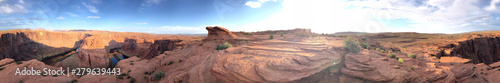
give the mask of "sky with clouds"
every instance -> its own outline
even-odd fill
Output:
[[[141,32],[163,34],[198,34],[207,33],[204,27],[209,26],[222,26],[233,31],[253,31],[278,30],[300,28],[308,28],[317,33],[331,33],[348,31],[367,32],[410,32],[433,33],[458,33],[474,31],[491,30],[500,30],[500,0],[0,0],[0,30],[19,29],[34,29],[43,28],[47,30],[63,30],[76,29],[101,30],[131,32]]]

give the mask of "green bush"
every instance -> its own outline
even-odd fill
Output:
[[[182,60],[179,60],[179,62],[182,62]]]
[[[5,67],[1,67],[0,70],[6,69],[5,68]]]
[[[349,37],[343,40],[344,46],[343,46],[346,51],[353,53],[359,53],[360,49],[361,50],[358,46],[359,46],[359,42],[358,42],[354,40],[352,39],[354,38]]]
[[[69,83],[75,83],[79,81],[75,79],[74,79]]]
[[[396,54],[395,53],[391,53],[387,55],[391,58],[396,58]]]
[[[274,39],[274,37],[272,33],[269,38],[270,39]]]
[[[398,60],[400,64],[403,64],[404,62],[405,61],[401,58],[398,59],[400,60]]]
[[[227,42],[223,43],[225,44],[219,45],[217,46],[216,50],[224,50],[233,46]]]
[[[414,66],[413,65],[410,67],[412,71],[413,69],[414,71]]]
[[[19,61],[15,63],[18,65],[24,63],[20,61]]]
[[[367,43],[363,43],[362,46],[364,49],[369,49],[369,44]]]
[[[134,65],[134,63],[130,63],[130,65]]]
[[[129,83],[134,83],[136,80],[133,78],[131,78]]]
[[[175,62],[171,61],[167,64],[170,65],[174,63]]]
[[[497,70],[500,71],[500,68]]]
[[[161,80],[162,77],[164,77],[165,72],[162,71],[160,72],[155,73],[154,77],[156,81],[157,80]]]
[[[362,37],[362,40],[366,41],[366,37]]]
[[[393,53],[393,51],[391,50],[389,50],[388,53]]]
[[[252,32],[245,32],[245,35],[254,35],[254,33]]]
[[[416,59],[417,56],[415,54],[411,54],[407,56],[410,58]]]
[[[132,76],[127,76],[127,79],[130,79],[131,77]]]
[[[147,71],[145,71],[144,74],[149,74],[149,72]]]

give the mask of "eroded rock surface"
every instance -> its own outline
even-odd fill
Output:
[[[212,75],[225,82],[289,82],[301,79],[302,78],[307,77],[323,70],[328,67],[340,62],[340,54],[336,51],[332,49],[328,49],[326,45],[321,42],[294,42],[278,40],[268,40],[264,41],[253,43],[238,49],[232,50],[233,53],[229,53],[222,56],[216,63],[210,72]]]
[[[208,34],[207,37],[203,40],[224,40],[236,38],[237,36],[233,34],[233,33],[226,29],[219,26],[216,26],[212,27],[206,27],[207,32],[208,30]]]

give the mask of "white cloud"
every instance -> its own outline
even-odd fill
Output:
[[[262,4],[259,2],[257,2],[249,1],[244,4],[252,8],[260,8]]]
[[[262,4],[266,2],[271,1],[271,0],[260,0],[256,1],[248,1],[244,4],[252,8],[259,8],[263,5]],[[273,0],[272,1],[276,2],[278,0]]]
[[[89,11],[93,13],[98,13],[99,11],[95,6],[87,4],[83,2],[82,5],[83,3],[83,7],[84,5],[87,9],[88,8]]]
[[[500,11],[500,9],[498,9],[496,4],[500,3],[500,0],[491,0],[490,5],[486,7],[485,6],[485,10],[492,11],[498,11],[496,12]]]
[[[309,0],[305,1],[301,0],[283,0],[283,8],[280,12],[269,18],[258,22],[241,26],[235,30],[249,31],[275,29],[311,28],[312,31],[320,33],[327,33],[347,31],[376,32],[386,32],[393,31],[398,32],[407,31],[433,33],[453,33],[464,32],[465,28],[470,28],[495,23],[500,24],[498,21],[493,21],[495,17],[492,17],[491,11],[487,11],[481,4],[480,0],[431,0],[427,1],[417,0],[407,0],[403,1],[399,0],[356,0],[352,1],[326,0]],[[402,20],[406,22],[401,24],[407,26],[399,26],[387,25],[396,22],[401,22],[397,20]],[[258,3],[265,2],[270,0],[259,0]],[[258,8],[258,6],[249,6],[253,8]],[[500,3],[496,0],[491,3]],[[497,12],[500,8],[495,7]],[[464,29],[461,31],[458,29]]]
[[[134,24],[145,25],[149,23],[146,22],[144,23],[136,23]]]
[[[102,4],[102,1],[100,0],[90,0],[92,3],[97,4]]]
[[[162,0],[144,0],[145,1],[142,3],[140,8],[138,8],[139,13],[140,12],[142,12],[142,9],[143,11],[146,6],[151,6],[153,4],[160,4],[161,1],[164,1]]]
[[[19,13],[25,13],[28,11],[20,4],[12,4],[14,5],[6,4],[0,4],[0,14],[4,15],[8,14]]]
[[[66,19],[64,17],[60,16],[55,19]]]
[[[98,19],[102,17],[98,16],[89,16],[86,18],[94,18]]]
[[[78,17],[78,15],[68,12],[65,14],[69,14],[67,15],[74,17]]]

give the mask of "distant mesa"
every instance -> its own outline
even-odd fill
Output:
[[[208,36],[203,40],[222,40],[233,39],[237,37],[237,36],[233,34],[233,33],[226,29],[219,26],[213,26],[215,27],[208,26],[210,27],[206,27],[206,28],[208,32]]]

